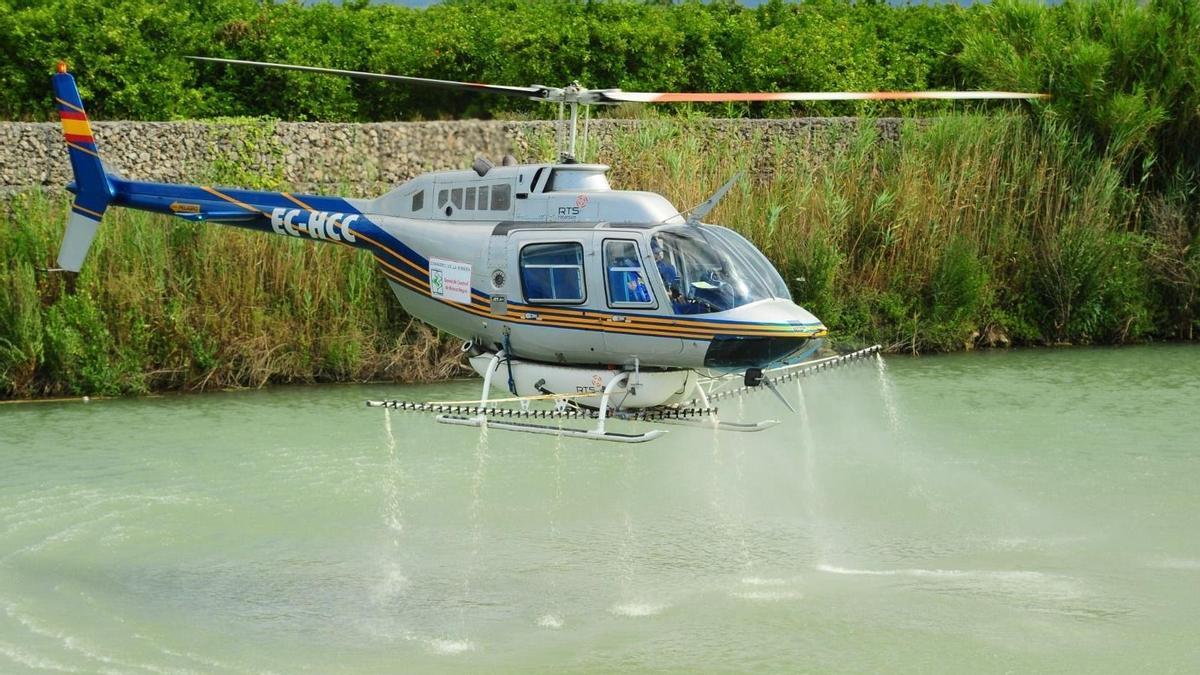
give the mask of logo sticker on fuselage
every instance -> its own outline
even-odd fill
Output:
[[[355,243],[356,239],[350,225],[361,217],[356,214],[334,213],[322,211],[309,211],[301,209],[290,209],[279,207],[273,209],[270,219],[273,230],[277,233],[298,237],[306,233],[310,238],[336,242]]]
[[[429,275],[430,293],[433,297],[453,302],[465,304],[471,304],[471,284],[472,266],[468,263],[435,258],[429,258]]]

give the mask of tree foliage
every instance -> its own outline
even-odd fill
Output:
[[[261,71],[195,63],[182,58],[188,54],[297,63],[461,80],[517,84],[564,85],[576,80],[588,86],[634,90],[707,91],[818,89],[887,89],[955,86],[957,69],[954,59],[970,12],[953,5],[892,7],[884,3],[817,0],[794,4],[774,0],[751,10],[733,1],[667,3],[558,0],[452,0],[421,9],[391,5],[274,3],[251,0],[213,0],[209,2],[126,0],[0,0],[0,117],[40,120],[50,113],[46,79],[58,59],[66,59],[77,73],[97,119],[176,119],[208,116],[271,115],[286,119],[377,120],[496,114],[501,111],[538,109],[533,103],[296,73]],[[828,107],[816,111],[855,112],[863,108]]]
[[[338,4],[236,0],[0,0],[0,119],[48,119],[53,113],[47,80],[56,60],[68,60],[96,119],[176,119],[225,116],[269,116],[293,120],[366,121],[555,113],[530,101],[401,86],[391,83],[197,63],[183,57],[197,55],[284,62],[459,80],[560,86],[577,80],[586,86],[671,91],[980,89],[989,87],[1050,92],[1054,99],[1036,109],[1087,133],[1098,149],[1123,162],[1131,182],[1152,178],[1160,184],[1200,172],[1200,0],[1069,0],[1053,7],[1034,0],[1003,0],[964,8],[955,4],[894,6],[878,0],[772,0],[752,9],[731,0],[667,2],[620,0],[451,0],[422,9],[362,2]],[[913,112],[929,116],[966,104],[879,102],[710,106],[704,111],[716,115],[887,114]]]

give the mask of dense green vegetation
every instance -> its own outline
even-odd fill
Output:
[[[49,119],[52,113],[47,77],[59,57],[71,63],[95,119],[176,119],[222,116],[271,116],[285,119],[339,121],[554,114],[550,106],[489,95],[464,95],[385,82],[199,63],[183,58],[188,54],[295,63],[491,83],[563,85],[575,79],[588,86],[657,91],[972,89],[999,88],[1051,93],[1051,101],[1015,107],[1079,133],[1097,155],[1113,159],[1128,184],[1147,186],[1192,201],[1200,157],[1200,0],[1070,0],[1051,7],[1033,0],[1003,0],[964,8],[955,4],[894,6],[882,2],[837,0],[771,1],[751,10],[730,0],[670,2],[554,0],[449,0],[423,10],[361,1],[310,5],[253,0],[0,0],[0,119]],[[705,106],[701,112],[718,115],[901,114],[935,115],[965,110],[966,103],[836,103]]]
[[[1200,304],[1200,245],[1183,206],[1162,197],[1145,199],[1123,181],[1119,161],[1097,157],[1091,145],[1065,129],[1045,126],[1023,116],[958,116],[907,124],[898,142],[880,141],[872,124],[835,126],[809,144],[803,139],[749,142],[734,133],[714,136],[697,118],[650,120],[619,134],[600,160],[620,159],[612,177],[616,186],[655,189],[679,204],[697,204],[736,170],[748,175],[712,215],[750,237],[779,267],[797,299],[830,325],[836,343],[846,346],[880,341],[897,351],[950,350],[997,344],[1107,343],[1194,336]],[[266,382],[380,378],[431,379],[455,372],[456,347],[403,315],[367,256],[346,249],[116,209],[109,214],[85,270],[75,281],[36,271],[53,260],[67,211],[66,199],[30,193],[8,203],[0,220],[0,395],[137,392],[162,387],[256,386]]]
[[[739,151],[739,141],[705,149],[683,122],[625,137],[619,153],[626,161],[617,171],[621,181],[660,191],[682,204],[700,203],[708,190],[736,169],[767,176],[731,193],[714,216],[744,233],[768,255],[789,282],[796,300],[824,319],[838,342],[851,345],[880,341],[892,350],[915,351],[969,349],[976,345],[1119,343],[1157,337],[1194,337],[1200,286],[1200,256],[1194,220],[1187,220],[1181,206],[1155,198],[1146,214],[1136,189],[1123,185],[1119,162],[1096,156],[1090,145],[1068,130],[1038,124],[1023,116],[962,116],[906,125],[897,144],[879,140],[872,124],[819,139],[815,146],[781,144],[771,148],[768,170],[748,164],[757,153]]]
[[[618,86],[629,90],[886,89],[955,85],[961,80],[955,60],[970,14],[953,6],[892,8],[885,4],[821,0],[800,5],[768,4],[751,11],[733,2],[690,3],[594,2],[553,0],[447,1],[425,9],[359,2],[308,5],[240,0],[37,0],[0,1],[0,116],[41,118],[49,111],[45,80],[58,58],[69,60],[98,119],[167,119],[219,115],[272,115],[291,119],[370,120],[493,114],[506,109],[536,110],[536,104],[487,96],[468,96],[378,82],[197,64],[182,57],[189,54],[287,62],[501,84],[564,85],[575,79],[589,86]]]
[[[57,57],[70,61],[95,118],[166,119],[242,114],[325,120],[405,119],[550,113],[528,102],[417,90],[376,82],[195,64],[181,55],[199,54],[511,84],[582,82],[631,90],[798,90],[996,88],[1050,92],[1051,101],[1029,105],[843,104],[708,107],[666,117],[648,114],[639,129],[616,138],[614,184],[660,191],[679,204],[697,203],[751,157],[766,156],[713,216],[751,236],[781,268],[798,301],[813,309],[844,343],[879,341],[902,350],[956,349],[977,344],[1123,342],[1195,337],[1200,310],[1200,0],[1071,0],[1056,6],[1008,0],[968,8],[820,0],[747,9],[731,2],[637,3],[512,0],[447,2],[425,10],[347,2],[341,6],[181,0],[0,0],[0,118],[45,119],[51,114],[47,77]],[[179,224],[120,210],[108,217],[87,271],[72,283],[34,271],[52,261],[65,216],[65,200],[33,194],[0,208],[0,396],[130,392],[285,381],[436,377],[452,371],[452,348],[401,314],[367,260],[344,250]],[[749,149],[736,138],[702,146],[690,128],[695,115],[899,114],[938,118],[906,128],[899,143],[880,143],[869,130],[836,132],[817,149],[788,143]]]
[[[153,214],[116,209],[107,214],[84,271],[78,277],[40,272],[55,257],[70,201],[30,191],[0,205],[0,391],[4,395],[137,393],[160,389],[260,386],[269,382],[355,380],[389,378],[418,382],[446,377],[458,370],[458,346],[437,339],[435,331],[405,316],[370,259],[346,249],[204,225],[187,224]]]

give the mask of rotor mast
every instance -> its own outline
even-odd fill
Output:
[[[577,80],[566,87],[559,89],[547,88],[549,100],[557,99],[560,104],[558,120],[559,128],[556,132],[556,157],[563,161],[581,160],[578,147],[579,107],[584,105],[584,120],[583,149],[586,153],[587,139],[588,106],[598,103],[598,101],[584,101],[581,95],[587,92]],[[564,118],[566,106],[569,106],[569,119]]]

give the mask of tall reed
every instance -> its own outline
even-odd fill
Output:
[[[456,345],[402,313],[369,256],[347,249],[221,227],[185,223],[152,214],[113,208],[106,216],[83,272],[76,279],[40,271],[53,263],[69,203],[64,197],[34,192],[19,195],[0,206],[0,335],[0,396],[137,393],[160,389],[199,389],[265,385],[269,382],[351,381],[383,378],[416,381],[441,379],[458,372]]]
[[[1151,274],[1144,263],[1152,241],[1132,228],[1137,195],[1122,184],[1119,168],[1064,129],[1018,116],[957,116],[905,123],[896,142],[879,139],[879,128],[872,120],[834,122],[815,135],[767,144],[758,138],[748,144],[735,134],[715,139],[701,130],[702,121],[647,121],[639,131],[623,136],[608,159],[621,162],[615,177],[620,184],[659,191],[686,207],[700,202],[735,171],[748,175],[711,216],[748,236],[775,262],[799,301],[827,322],[839,340],[854,342],[881,340],[895,349],[942,350],[1009,342],[1083,342],[1137,340],[1154,332]]]
[[[796,298],[829,325],[834,342],[849,345],[878,341],[903,351],[948,350],[995,344],[1121,342],[1157,337],[1193,337],[1200,312],[1200,236],[1185,200],[1142,194],[1123,181],[1119,164],[1060,126],[1019,116],[956,116],[904,123],[897,138],[882,138],[874,120],[831,120],[823,130],[788,139],[743,136],[744,127],[719,127],[699,118],[646,119],[617,133],[598,158],[613,164],[614,187],[659,191],[683,209],[699,203],[737,171],[746,175],[708,219],[730,225],[756,243],[779,268]],[[404,314],[368,256],[347,249],[117,209],[108,214],[84,272],[75,279],[39,271],[53,262],[67,213],[67,196],[31,192],[0,203],[0,396],[114,393],[368,379],[432,380],[461,372],[455,344]]]

